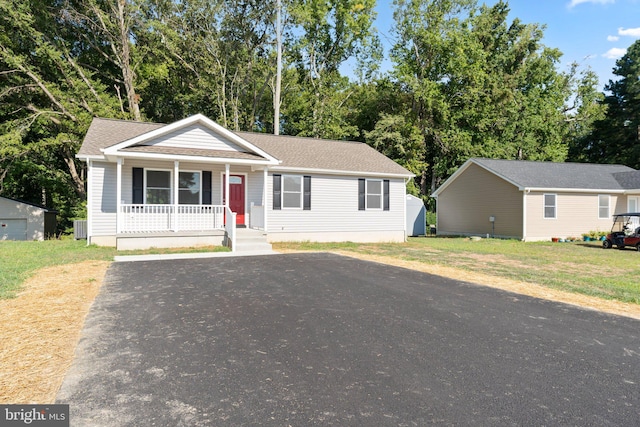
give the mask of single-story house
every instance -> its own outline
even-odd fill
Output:
[[[146,246],[187,246],[233,241],[237,227],[261,230],[268,241],[356,241],[361,242],[404,241],[406,237],[405,210],[406,184],[413,174],[366,144],[361,143],[244,132],[233,132],[199,114],[168,125],[96,118],[92,122],[77,156],[88,163],[87,237],[89,243],[127,248],[145,246],[130,244],[132,239],[147,239]]]
[[[471,158],[465,163],[433,193],[437,207],[437,235],[473,235],[520,239],[526,241],[539,241],[554,238],[578,237],[592,230],[606,231],[611,228],[614,213],[637,212],[640,208],[640,171],[621,165],[540,162]]]
[[[22,201],[4,197],[0,197],[0,240],[43,240],[55,236],[57,223],[56,219],[57,211],[38,205]]]

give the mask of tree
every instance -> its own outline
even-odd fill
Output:
[[[593,132],[577,140],[571,151],[572,158],[576,160],[599,163],[619,163],[636,168],[640,168],[640,39],[632,44],[625,55],[617,61],[613,73],[620,78],[609,82],[604,89],[611,93],[600,103],[607,108],[605,117],[595,122]]]
[[[340,66],[348,60],[353,59],[358,65],[361,76],[367,74],[366,68],[372,64],[366,59],[379,58],[381,52],[378,39],[373,29],[375,0],[293,0],[286,4],[290,21],[288,58],[295,65],[297,81],[293,85],[301,91],[284,94],[283,109],[286,132],[307,136],[339,139],[357,136],[357,129],[348,125],[346,103],[353,93],[350,87],[349,79],[340,75]]]
[[[62,226],[85,194],[83,170],[74,158],[93,116],[114,117],[118,115],[117,100],[111,96],[92,70],[83,65],[75,55],[75,45],[69,41],[73,29],[66,25],[59,3],[40,0],[23,1],[7,0],[0,5],[0,193],[58,209],[62,215]]]
[[[564,103],[570,97],[566,77],[555,70],[561,53],[542,45],[543,30],[538,25],[521,23],[518,19],[508,24],[508,4],[502,0],[490,7],[484,5],[478,8],[474,0],[397,0],[394,16],[397,22],[398,40],[392,52],[396,64],[395,75],[413,97],[411,107],[424,138],[426,168],[421,175],[421,194],[428,195],[461,164],[472,156],[519,159],[563,161],[566,155]]]

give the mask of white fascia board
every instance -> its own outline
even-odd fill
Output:
[[[197,114],[159,128],[136,137],[103,149],[101,150],[107,155],[116,155],[121,149],[157,138],[183,128],[199,123],[239,145],[261,156],[273,161],[277,162],[277,159],[259,148],[201,114]]]
[[[587,193],[610,194],[625,194],[625,190],[599,189],[570,188],[549,188],[519,187],[519,191],[522,191],[527,193],[532,192],[559,193]]]
[[[76,154],[75,157],[80,160],[87,162],[90,160],[105,160],[105,156],[103,155],[82,155]]]
[[[106,156],[110,161],[115,161],[118,157],[123,158],[129,158],[162,161],[171,161],[176,160],[186,162],[210,163],[217,164],[250,165],[268,166],[278,164],[277,161],[269,160],[259,160],[239,159],[216,157],[205,157],[184,155],[145,153],[119,152],[117,154]]]
[[[415,176],[414,174],[395,174],[380,172],[371,172],[349,171],[327,169],[309,168],[283,167],[279,166],[269,167],[269,171],[276,172],[306,173],[312,173],[326,175],[351,176],[381,177],[398,178],[411,178]]]

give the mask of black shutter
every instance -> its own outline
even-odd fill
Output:
[[[362,179],[358,179],[358,210],[365,210],[366,205],[365,200],[366,200],[365,179],[360,178]]]
[[[384,180],[383,183],[383,210],[388,211],[390,210],[390,200],[389,191],[390,181],[388,180]]]
[[[303,210],[311,210],[311,176],[304,176],[303,179]]]
[[[132,170],[132,204],[144,204],[144,172],[143,168],[135,168],[135,166]]]
[[[281,175],[279,174],[274,174],[273,177],[273,210],[280,210],[281,208]]]
[[[202,174],[202,205],[212,205],[212,171],[203,171]]]

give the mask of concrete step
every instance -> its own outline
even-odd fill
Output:
[[[238,228],[236,231],[236,252],[272,252],[272,245],[267,242],[266,234],[263,231],[243,228]]]

